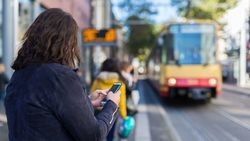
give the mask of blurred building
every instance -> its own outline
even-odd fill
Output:
[[[77,23],[79,27],[79,39],[82,39],[81,34],[82,30],[90,27],[98,29],[109,28],[113,27],[114,17],[112,13],[112,7],[111,0],[0,0],[0,26],[1,30],[0,39],[0,61],[3,57],[3,63],[5,64],[8,75],[10,77],[13,71],[10,67],[15,58],[22,37],[29,26],[42,11],[49,8],[60,8],[69,13],[73,16]],[[117,44],[114,46],[102,46],[98,45],[96,46],[86,47],[82,42],[78,43],[80,44],[83,60],[82,69],[87,81],[91,81],[90,76],[97,73],[103,60],[109,57],[121,57],[123,44],[123,31],[121,26],[117,31]]]
[[[6,73],[8,77],[10,77],[12,73],[10,66],[13,60],[15,53],[15,52],[17,45],[17,37],[18,19],[18,0],[0,0],[0,19],[1,17],[0,24],[1,33],[0,40],[0,51],[1,63],[3,63],[4,64],[6,69],[5,73]]]
[[[69,13],[73,16],[77,23],[80,29],[80,30],[90,27],[91,23],[91,0],[21,0],[19,3],[19,17],[21,24],[25,25],[24,27],[28,28],[27,27],[40,13],[46,9],[53,8],[60,8],[65,11]]]
[[[74,18],[78,24],[79,28],[82,29],[90,27],[91,23],[91,0],[40,0],[41,5],[46,8],[60,8],[67,12],[71,13],[71,14]]]
[[[229,68],[227,68],[232,74],[231,79],[236,81],[236,83],[242,86],[250,84],[249,75],[248,77],[247,71],[247,67],[250,67],[246,65],[248,64],[247,56],[250,52],[247,49],[247,43],[249,39],[249,24],[250,4],[249,0],[239,0],[239,1],[236,7],[230,10],[225,14],[224,19],[225,24],[224,31],[225,44],[229,57],[227,61],[228,63]]]
[[[75,20],[76,20],[80,30],[87,28],[91,26],[91,0],[0,0],[0,27],[1,31],[0,36],[0,58],[6,67],[6,74],[10,77],[13,71],[10,67],[17,53],[18,48],[20,45],[20,40],[24,33],[35,18],[44,10],[48,8],[60,8],[67,12],[71,13]]]
[[[117,26],[117,21],[115,24],[115,18],[113,13],[112,15],[112,5],[111,0],[92,0],[92,10],[93,14],[92,21],[93,28],[98,29],[96,30],[104,29],[115,28],[117,41],[114,45],[110,45],[96,44],[92,46],[86,47],[85,50],[87,52],[85,60],[89,59],[90,57],[89,64],[90,68],[87,68],[87,72],[92,77],[88,79],[87,82],[91,82],[91,81],[97,74],[98,73],[102,63],[105,59],[110,57],[114,58],[122,58],[123,38],[124,32],[121,26]]]

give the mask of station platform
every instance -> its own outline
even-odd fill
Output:
[[[155,93],[156,92],[147,80],[139,80],[137,88],[139,90],[140,98],[139,104],[138,107],[138,112],[135,117],[136,123],[135,129],[134,129],[132,134],[131,135],[126,141],[150,141],[154,140],[161,141],[180,141],[176,132],[169,118],[167,111],[162,107],[161,102],[157,97]],[[7,119],[5,115],[3,101],[0,101],[0,140],[3,141],[7,141],[8,139]],[[250,87],[240,87],[235,85],[229,84],[223,84],[222,89],[223,87],[223,91],[228,91],[236,93],[250,96]]]

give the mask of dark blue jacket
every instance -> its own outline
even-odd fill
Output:
[[[12,141],[99,141],[104,139],[109,131],[118,115],[117,112],[117,107],[115,103],[109,100],[105,105],[103,109],[98,115],[94,115],[94,109],[87,95],[84,91],[80,80],[74,71],[68,67],[58,64],[52,63],[50,64],[31,65],[20,70],[15,71],[7,88],[7,93],[5,101],[5,105],[9,130],[9,140]]]

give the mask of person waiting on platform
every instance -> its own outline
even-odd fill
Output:
[[[114,122],[118,116],[118,106],[120,99],[120,91],[114,94],[105,90],[97,90],[92,92],[90,99],[83,89],[82,84],[78,76],[74,70],[80,65],[80,58],[77,35],[78,35],[78,27],[76,22],[71,15],[57,8],[53,8],[45,11],[38,16],[28,29],[23,38],[22,45],[12,66],[15,71],[8,86],[5,101],[5,105],[9,131],[9,140],[12,141],[97,141],[103,141],[106,137]],[[94,113],[94,108],[99,107],[104,98],[108,100],[102,110],[96,116]]]
[[[138,112],[137,108],[139,99],[139,94],[137,89],[136,91],[136,85],[137,79],[133,76],[132,71],[133,71],[133,67],[130,63],[126,61],[122,61],[121,64],[121,73],[124,78],[125,78],[126,90],[127,106],[127,111],[128,115],[133,116]]]
[[[125,79],[121,74],[119,66],[119,62],[115,59],[108,58],[103,62],[101,67],[100,72],[96,77],[95,80],[94,80],[90,90],[92,92],[97,89],[108,89],[116,82],[122,82],[122,85],[120,89],[121,93],[119,107],[120,115],[124,120],[127,116],[126,105],[126,91],[125,84],[123,83],[125,80]],[[116,126],[118,125],[114,125],[109,134],[108,133],[107,141],[112,141],[114,137],[116,134]]]
[[[3,100],[5,96],[5,92],[6,86],[9,82],[9,80],[6,74],[5,73],[5,68],[3,64],[0,64],[0,100]]]

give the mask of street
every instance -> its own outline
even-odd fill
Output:
[[[164,104],[164,107],[168,113],[171,118],[171,120],[179,135],[182,140],[199,141],[207,140],[212,141],[223,141],[221,140],[230,141],[248,141],[250,136],[250,114],[248,110],[250,105],[249,104],[250,97],[240,95],[233,93],[227,92],[223,92],[223,94],[218,99],[212,100],[210,104],[192,103],[183,103],[177,102],[173,104]]]
[[[174,127],[170,130],[175,130],[175,140],[192,141],[248,141],[250,137],[250,114],[248,109],[250,108],[250,97],[248,96],[226,91],[223,92],[222,95],[208,103],[194,101],[188,100],[174,100],[172,101],[160,100],[160,98],[153,93],[147,91],[144,95],[149,109],[150,111],[151,103],[152,99],[156,99],[162,106],[169,117],[169,120]],[[167,133],[155,131],[151,128],[152,140],[167,140],[167,137],[159,139]],[[144,85],[144,88],[149,87],[147,81],[142,81],[140,85]],[[155,119],[153,117],[153,113],[151,113],[151,120]],[[153,121],[149,123],[155,125],[157,125]],[[154,128],[154,125],[149,127]]]

